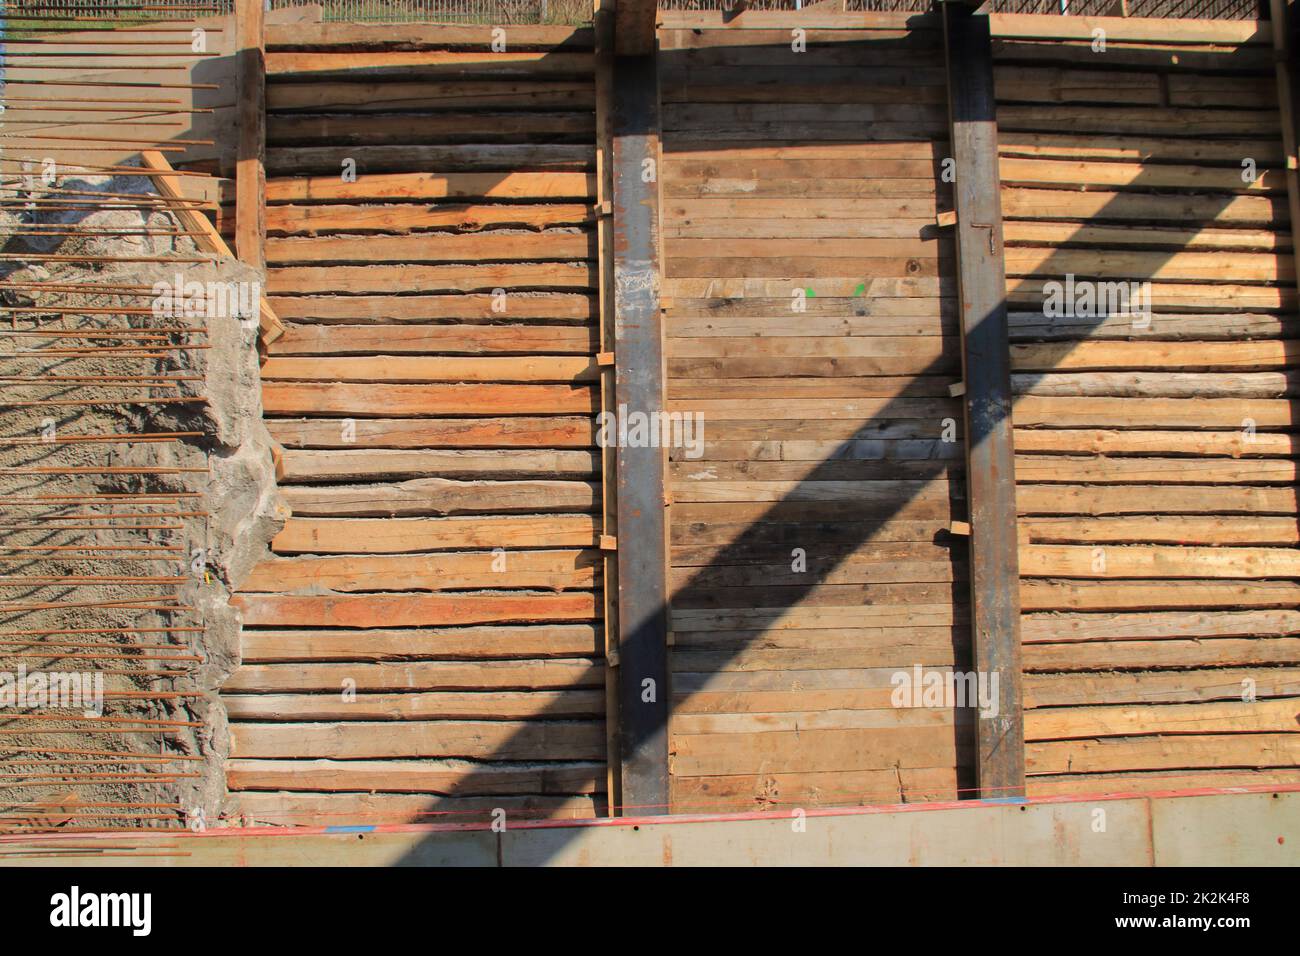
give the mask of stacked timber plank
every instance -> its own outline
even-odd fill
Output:
[[[1030,18],[995,18],[996,82],[1011,324],[1017,488],[1020,519],[1027,756],[1030,795],[1171,789],[1300,781],[1300,558],[1296,490],[1297,337],[1295,263],[1269,35],[1254,24],[1102,21],[1081,23],[1073,39],[1052,39]],[[1084,289],[1097,282],[1149,283],[1150,299],[1122,314],[1087,314]],[[1072,275],[1075,315],[1044,304]],[[1090,38],[1098,24],[1109,31],[1104,52]]]
[[[942,39],[933,21],[896,15],[838,15],[833,21],[860,29],[818,29],[829,14],[743,14],[726,29],[719,14],[666,13],[660,53],[663,123],[664,300],[670,407],[705,419],[703,455],[671,449],[672,799],[676,812],[953,799],[969,762],[970,726],[959,727],[954,708],[900,709],[891,705],[892,675],[918,665],[948,670],[969,657],[964,540],[948,535],[951,520],[964,515],[960,407],[949,388],[961,377],[951,242],[939,238],[935,213],[951,201],[940,171],[947,141]],[[806,27],[806,52],[794,49],[792,29]]]
[[[596,543],[600,490],[593,418],[597,403],[594,200],[594,102],[591,33],[571,28],[508,27],[505,51],[494,52],[492,28],[331,24],[268,31],[267,259],[271,303],[288,327],[263,366],[263,402],[270,431],[284,448],[279,480],[293,515],[243,589],[243,665],[225,691],[234,731],[229,784],[252,819],[276,823],[464,820],[498,807],[514,815],[592,816],[605,788],[605,682]]]

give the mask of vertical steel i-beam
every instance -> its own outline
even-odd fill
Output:
[[[617,456],[619,674],[622,804],[627,814],[667,813],[668,799],[667,537],[664,451],[659,447],[628,447],[620,441]],[[659,107],[656,57],[653,48],[647,54],[615,56],[613,68],[612,228],[613,232],[616,391],[619,416],[657,413],[664,410],[664,357],[659,292],[659,218],[658,197]]]
[[[957,250],[964,375],[974,661],[978,673],[997,678],[998,704],[996,715],[977,715],[977,781],[982,799],[1023,797],[1025,779],[1019,619],[1020,607],[1008,333],[992,55],[988,16],[975,14],[971,6],[950,0],[941,4],[943,10],[950,119],[950,156],[954,159]]]

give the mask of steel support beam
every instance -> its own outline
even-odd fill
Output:
[[[1022,797],[1025,781],[1019,621],[1020,607],[1008,334],[992,59],[988,17],[961,3],[943,2],[950,123],[950,156],[954,159],[957,254],[962,329],[971,574],[971,595],[975,667],[998,681],[997,715],[977,716],[977,782],[983,799]]]
[[[668,760],[667,727],[669,700],[667,647],[668,606],[665,461],[662,447],[628,447],[620,441],[617,456],[617,476],[619,678],[622,802],[627,814],[668,812]],[[664,409],[664,358],[659,293],[659,206],[657,169],[659,158],[659,107],[656,57],[653,51],[643,56],[615,56],[613,68],[612,214],[614,274],[616,393],[619,416],[661,413]]]

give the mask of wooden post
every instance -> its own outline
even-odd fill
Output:
[[[616,353],[612,211],[613,182],[612,169],[612,115],[614,40],[614,0],[595,0],[594,18],[595,40],[597,233],[599,289],[599,314],[598,359],[600,366],[601,411],[617,415],[616,368],[605,359]],[[618,551],[601,550],[604,645],[606,662],[606,715],[607,793],[610,816],[619,815],[622,802],[621,792],[618,666]],[[617,473],[616,449],[604,443],[601,448],[602,534],[617,541]]]
[[[667,727],[669,700],[667,653],[668,596],[665,462],[661,447],[626,447],[621,441],[617,450],[618,604],[622,803],[628,814],[666,814],[668,801]],[[623,415],[663,412],[665,371],[659,292],[658,158],[659,110],[656,56],[652,49],[647,55],[614,57],[613,71],[612,210],[617,410]]]
[[[265,268],[265,53],[264,0],[237,0],[236,13],[239,141],[236,170],[236,251],[240,260],[260,270]]]
[[[1270,0],[1270,14],[1282,139],[1289,213],[1293,231],[1300,222],[1300,172],[1296,169],[1300,161],[1297,152],[1295,77],[1293,66],[1295,51],[1292,23],[1289,18],[1289,4],[1284,0]],[[1297,268],[1296,275],[1300,278],[1300,244],[1292,251]]]
[[[963,343],[972,612],[975,668],[999,682],[997,716],[977,716],[977,777],[981,798],[1016,798],[1024,795],[1024,745],[1019,624],[1020,604],[1007,314],[992,59],[988,16],[974,16],[973,8],[962,3],[943,2],[950,122],[950,155],[955,161],[955,192],[957,252]]]

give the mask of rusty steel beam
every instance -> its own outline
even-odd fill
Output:
[[[667,539],[664,448],[623,446],[621,442],[616,455],[617,477],[619,679],[622,805],[630,813],[667,813],[668,799]],[[616,406],[626,414],[663,412],[665,403],[664,360],[659,294],[659,225],[657,169],[659,158],[659,107],[656,59],[652,55],[614,58],[613,74],[612,211],[615,319]]]
[[[972,625],[976,671],[997,677],[997,713],[977,716],[977,782],[982,798],[1018,798],[1026,792],[1019,622],[1020,612],[1014,461],[1011,412],[1010,365],[992,58],[988,16],[975,15],[970,5],[943,3],[950,125],[950,146],[956,169],[955,196],[966,427],[967,487],[970,533]]]

